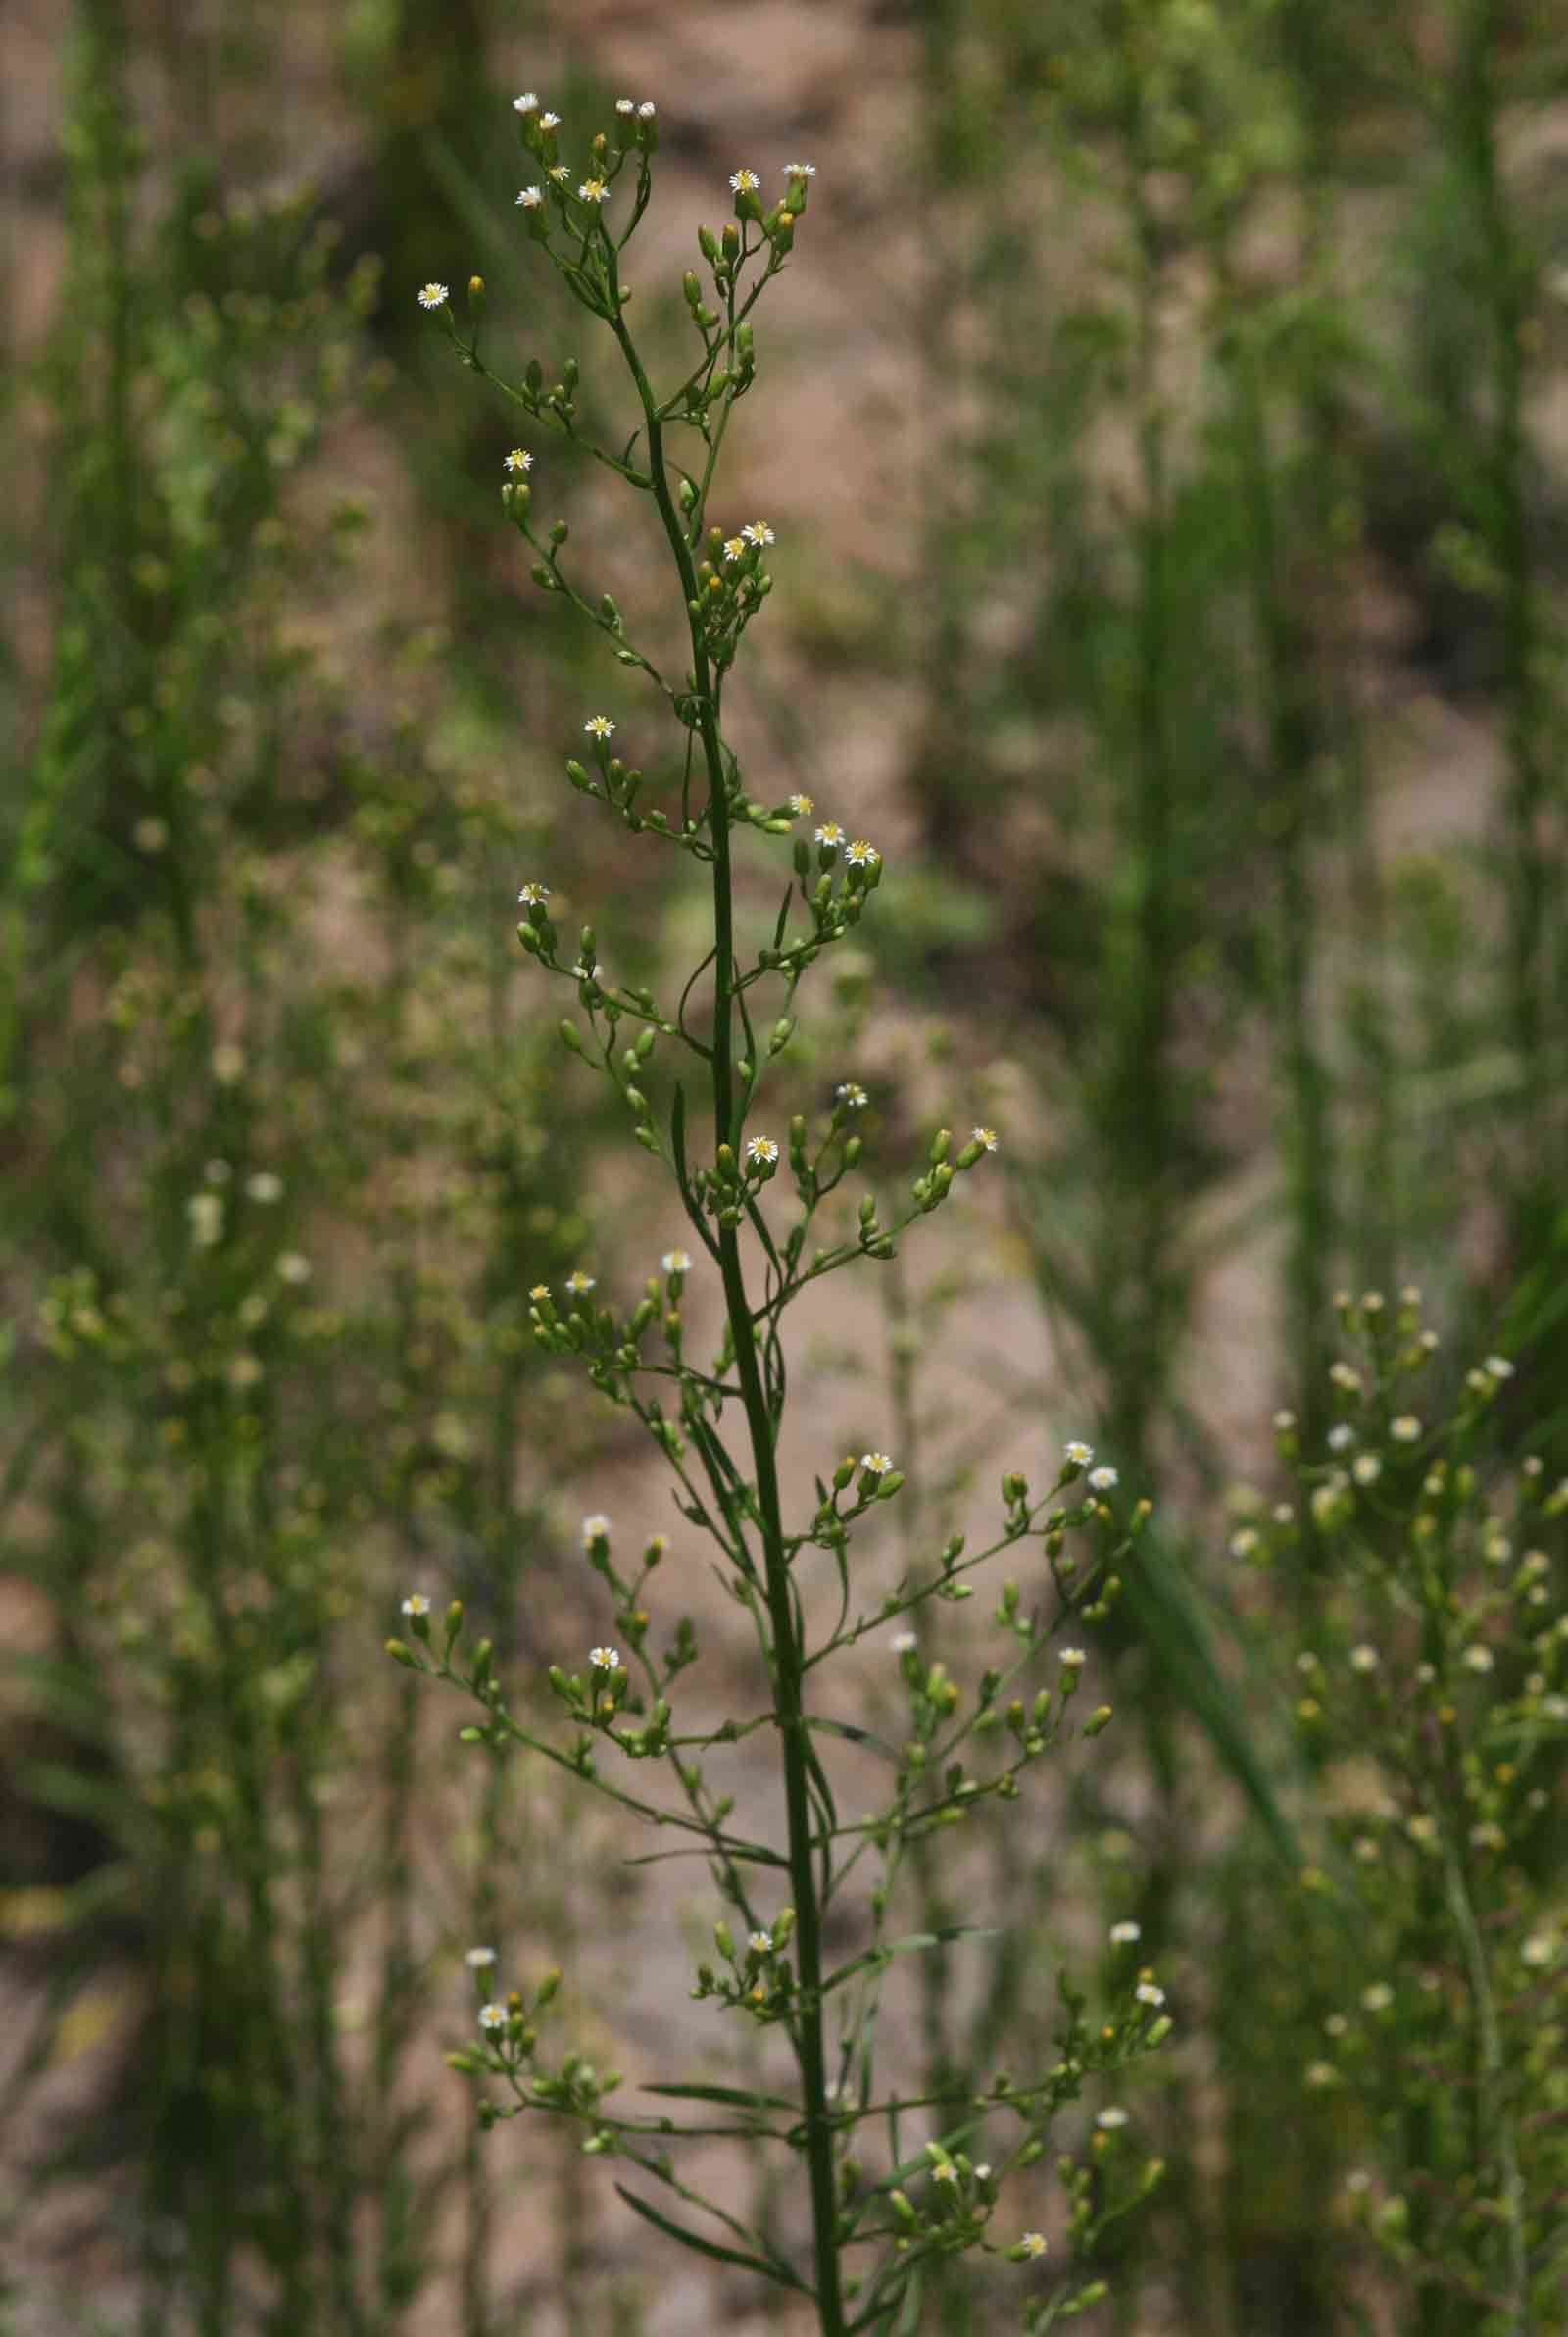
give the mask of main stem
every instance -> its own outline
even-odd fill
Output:
[[[773,1424],[764,1390],[736,1227],[718,1226],[720,1273],[752,1450],[771,1630],[774,1708],[782,1753],[799,1988],[794,2039],[801,2075],[812,2219],[816,2301],[821,2337],[847,2337],[838,2254],[832,2134],[827,2114],[822,2021],[821,1922],[812,1855],[806,1718],[803,1698],[804,1653],[796,1626],[785,1550]],[[715,965],[710,1064],[715,1144],[739,1145],[733,1063],[733,912],[728,807],[714,680],[696,621],[691,623],[694,691],[709,786]],[[669,494],[657,403],[612,295],[612,323],[643,405],[654,494],[689,604],[698,602],[699,590],[684,527]]]

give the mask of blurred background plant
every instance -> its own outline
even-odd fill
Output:
[[[685,900],[597,838],[589,867],[548,773],[552,725],[581,721],[573,632],[529,589],[494,502],[514,433],[418,339],[411,285],[520,278],[509,101],[546,87],[568,122],[624,85],[658,101],[689,228],[719,216],[728,173],[804,151],[815,161],[810,279],[781,286],[773,326],[791,393],[736,424],[736,459],[792,574],[750,684],[750,763],[898,848],[822,1075],[862,1077],[868,1152],[885,1161],[977,1065],[991,1080],[1009,1199],[977,1206],[942,1262],[885,1289],[887,1317],[823,1310],[807,1359],[834,1451],[898,1438],[939,1541],[999,1463],[1027,1467],[1080,1433],[1158,1494],[1147,1555],[1092,1659],[1135,1721],[1022,1863],[984,1820],[960,1862],[920,1862],[932,1926],[1004,1875],[1019,1921],[972,1993],[934,1957],[891,2002],[941,2080],[996,2070],[1037,2037],[1032,1972],[1135,1922],[1175,1985],[1179,2048],[1128,2111],[1172,2172],[1154,2208],[1117,2229],[1117,2302],[1089,2326],[1258,2332],[1552,2326],[1560,2272],[1508,2270],[1494,2139],[1500,2100],[1546,2164],[1560,1923],[1561,1778],[1478,1856],[1500,2074],[1440,1862],[1361,1859],[1341,1800],[1354,1746],[1387,1768],[1370,1703],[1289,1729],[1280,1680],[1298,1654],[1376,1642],[1344,1533],[1310,1500],[1259,1571],[1273,1404],[1314,1470],[1347,1421],[1330,1368],[1339,1285],[1424,1291],[1446,1351],[1517,1366],[1485,1408],[1494,1462],[1567,1467],[1561,534],[1568,49],[1558,12],[1526,0],[913,0],[749,13],[472,0],[326,12],[84,0],[7,12],[12,268],[1,519],[17,581],[0,685],[13,774],[0,805],[6,2308],[17,2330],[696,2327],[763,2307],[727,2285],[660,2293],[570,2152],[478,2140],[438,2053],[467,2017],[460,1950],[475,1938],[537,1939],[542,1955],[640,1953],[655,2038],[667,1967],[653,1944],[685,1906],[563,1859],[554,1786],[522,1762],[495,1769],[481,1815],[376,1651],[414,1575],[464,1598],[520,1695],[590,1613],[573,1557],[592,1473],[646,1499],[636,1454],[583,1415],[526,1334],[526,1291],[590,1253],[646,1270],[677,1227],[641,1223],[586,1083],[540,1025],[511,935],[515,887],[546,850],[562,899],[615,893],[617,928],[653,970],[687,954]],[[1465,1745],[1486,1771],[1523,1760],[1513,1656]],[[603,505],[553,451],[540,494],[589,531]],[[1469,2052],[1468,2125],[1430,2107]],[[571,353],[559,310],[528,315],[528,345]],[[963,2293],[940,2294],[940,2326],[970,2325]]]

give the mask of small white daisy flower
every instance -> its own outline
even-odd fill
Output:
[[[262,1170],[254,1173],[247,1180],[246,1191],[250,1199],[259,1204],[266,1205],[273,1204],[281,1198],[284,1188],[282,1178],[271,1171]]]
[[[838,822],[830,820],[818,826],[814,832],[816,841],[821,845],[836,849],[843,842],[845,831]]]
[[[477,2020],[482,2028],[492,2031],[503,2028],[506,2024],[508,2016],[506,2010],[503,2006],[491,2001],[480,2008]]]
[[[835,1090],[835,1100],[847,1108],[858,1110],[864,1108],[869,1102],[867,1091],[858,1082],[847,1081],[839,1084]]]
[[[1024,2233],[1017,2244],[1019,2251],[1026,2257],[1032,2260],[1040,2258],[1047,2252],[1048,2243],[1044,2235],[1035,2229]]]
[[[518,96],[513,101],[514,110],[522,114],[537,112],[539,108],[538,96],[532,92],[527,92]]]
[[[867,839],[854,839],[846,849],[846,859],[849,865],[862,868],[875,865],[880,859],[880,853]]]
[[[788,807],[794,816],[808,816],[814,809],[814,799],[808,794],[794,793],[787,798]]]
[[[559,163],[549,169],[549,174],[553,182],[560,185],[565,185],[569,179],[569,172],[567,166],[564,163]]]
[[[1329,1451],[1339,1452],[1344,1450],[1353,1443],[1355,1434],[1353,1427],[1347,1423],[1338,1423],[1329,1429],[1326,1440]]]
[[[1124,2127],[1129,2123],[1128,2113],[1122,2107],[1110,2106],[1099,2113],[1096,2119],[1097,2126],[1103,2131],[1113,2131]]]
[[[617,114],[623,116],[631,116],[635,114],[635,101],[627,97],[623,97],[615,101],[614,109]]]
[[[1098,1492],[1104,1492],[1116,1487],[1119,1482],[1119,1472],[1113,1466],[1103,1465],[1092,1470],[1088,1475],[1087,1482],[1092,1489]]]
[[[764,1929],[754,1930],[749,1936],[748,1947],[752,1953],[760,1956],[766,1956],[773,1952],[773,1942],[771,1934]]]
[[[1086,1442],[1075,1439],[1067,1442],[1064,1447],[1064,1458],[1069,1465],[1077,1468],[1086,1468],[1093,1461],[1093,1447]],[[973,1140],[981,1141],[981,1133],[977,1130]]]
[[[547,111],[540,115],[539,124],[542,129],[549,130],[557,128],[561,125],[561,118],[553,112]]]
[[[1352,1465],[1351,1473],[1355,1483],[1362,1485],[1369,1485],[1377,1481],[1382,1471],[1382,1461],[1377,1455],[1363,1454],[1356,1458]]]
[[[612,1528],[611,1520],[607,1515],[595,1513],[585,1517],[582,1520],[580,1530],[582,1546],[586,1552],[600,1539],[609,1540]]]
[[[1108,1936],[1113,1945],[1135,1945],[1141,1937],[1141,1924],[1127,1918],[1111,1925]]]
[[[521,189],[515,199],[515,206],[531,209],[539,207],[544,201],[543,189],[537,183]]]
[[[654,101],[643,101],[638,105],[637,112],[639,120],[649,121],[655,118],[657,113],[657,107]]]
[[[311,1280],[313,1269],[310,1260],[299,1251],[287,1251],[279,1255],[276,1264],[276,1272],[284,1282],[296,1288]]]
[[[585,1295],[593,1290],[597,1285],[597,1279],[579,1268],[566,1277],[564,1285],[565,1289],[575,1295]]]
[[[1494,1659],[1490,1648],[1480,1644],[1471,1646],[1464,1651],[1462,1661],[1467,1667],[1479,1674],[1489,1673],[1494,1669]]]
[[[741,532],[744,539],[757,548],[773,545],[776,539],[771,525],[764,520],[759,520],[743,526]]]
[[[740,536],[734,536],[725,540],[723,547],[723,556],[726,564],[731,564],[743,557],[746,549],[745,540]]]
[[[591,177],[579,184],[577,191],[579,199],[592,205],[601,205],[609,200],[610,190],[603,178]]]
[[[942,2161],[931,2169],[931,2180],[948,2184],[956,2184],[958,2180],[957,2168],[950,2161]]]
[[[520,888],[517,898],[520,905],[531,906],[541,906],[550,899],[551,888],[541,883],[530,881]]]
[[[771,1164],[777,1161],[779,1154],[779,1147],[773,1139],[762,1136],[755,1136],[747,1141],[746,1152],[748,1160],[754,1163]]]
[[[1381,1661],[1378,1648],[1366,1643],[1361,1643],[1351,1648],[1348,1658],[1350,1670],[1361,1675],[1370,1675],[1378,1670]]]
[[[916,1632],[910,1630],[904,1630],[895,1635],[892,1642],[893,1650],[900,1655],[914,1651],[918,1644]]]
[[[1396,1442],[1409,1444],[1418,1441],[1422,1432],[1422,1423],[1416,1416],[1402,1415],[1395,1417],[1390,1424],[1390,1436]]]
[[[598,740],[608,740],[614,733],[616,726],[612,719],[602,714],[597,714],[587,720],[583,726],[586,733]]]
[[[1164,1990],[1152,1982],[1141,1982],[1134,1991],[1138,2002],[1155,2008],[1162,2007],[1166,2000]]]
[[[1077,1647],[1067,1646],[1059,1651],[1058,1661],[1064,1668],[1081,1668],[1086,1660],[1085,1651]]]
[[[430,1613],[430,1601],[425,1594],[415,1592],[404,1598],[402,1602],[402,1613],[410,1618],[425,1616]]]
[[[1512,1362],[1502,1356],[1493,1355],[1485,1359],[1483,1368],[1491,1377],[1500,1380],[1504,1380],[1513,1376],[1515,1367]]]
[[[732,174],[729,182],[734,192],[756,192],[760,186],[760,181],[756,174],[748,169],[742,168]]]
[[[893,1465],[890,1457],[881,1452],[866,1452],[861,1455],[859,1465],[862,1470],[879,1475],[888,1473],[892,1468]]]
[[[620,1658],[617,1650],[610,1646],[595,1646],[589,1650],[590,1665],[595,1670],[614,1671],[620,1668]]]
[[[793,162],[784,166],[784,174],[791,176],[800,176],[808,179],[816,176],[816,167],[810,163]]]
[[[466,1951],[464,1961],[469,1968],[477,1970],[494,1965],[497,1960],[497,1951],[491,1946],[474,1946]]]
[[[431,280],[421,287],[417,296],[419,305],[427,311],[437,310],[446,305],[450,297],[448,285]]]
[[[668,1275],[683,1274],[689,1270],[692,1263],[689,1253],[682,1249],[677,1248],[664,1253],[662,1260],[662,1270]]]

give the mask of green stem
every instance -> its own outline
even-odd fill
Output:
[[[843,2337],[846,2328],[837,2247],[833,2140],[827,2106],[821,2008],[822,1974],[820,1910],[811,1851],[809,1750],[803,1696],[804,1661],[793,1607],[775,1454],[775,1428],[767,1403],[736,1227],[719,1225],[719,1261],[737,1373],[747,1417],[763,1549],[772,1653],[774,1714],[781,1741],[799,1988],[794,2039],[802,2080],[805,2139],[811,2196],[817,2313],[822,2337]],[[732,1063],[734,976],[730,821],[714,682],[699,629],[692,624],[693,681],[699,730],[708,777],[715,957],[710,1069],[715,1144],[735,1144],[740,1136]],[[700,597],[686,534],[668,488],[659,407],[621,316],[612,277],[612,324],[644,409],[653,489],[688,605]]]

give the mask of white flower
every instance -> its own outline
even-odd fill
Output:
[[[976,1125],[971,1130],[970,1142],[980,1146],[983,1151],[989,1154],[994,1154],[998,1151],[999,1140],[996,1130],[987,1126]]]
[[[402,1613],[410,1618],[427,1616],[430,1611],[430,1601],[425,1594],[416,1592],[409,1595],[402,1602]]]
[[[917,1634],[911,1630],[904,1630],[895,1635],[892,1644],[894,1651],[900,1655],[914,1651],[918,1646]]]
[[[1391,1985],[1385,1982],[1378,1982],[1370,1985],[1362,1991],[1360,2001],[1363,2008],[1368,2012],[1375,2013],[1387,2010],[1394,2002],[1394,1991]]]
[[[281,1279],[292,1286],[298,1287],[309,1281],[313,1270],[310,1260],[298,1251],[288,1251],[279,1255],[276,1264],[276,1271]]]
[[[1478,1644],[1468,1647],[1463,1654],[1462,1661],[1467,1667],[1479,1674],[1490,1673],[1494,1667],[1494,1661],[1491,1648]]]
[[[808,816],[814,809],[814,799],[808,794],[794,793],[787,798],[788,809],[796,816]]]
[[[531,906],[542,906],[551,896],[551,887],[538,882],[530,881],[520,888],[517,898],[520,905]]]
[[[562,118],[553,112],[548,111],[540,115],[539,125],[542,129],[551,130],[560,126]]]
[[[859,1465],[862,1470],[878,1475],[885,1474],[892,1468],[893,1465],[890,1457],[883,1453],[873,1451],[861,1454]]]
[[[1352,1466],[1351,1474],[1356,1483],[1364,1486],[1376,1482],[1381,1474],[1382,1465],[1380,1458],[1372,1454],[1362,1454],[1356,1458]]]
[[[774,531],[769,523],[764,520],[759,520],[743,526],[741,532],[744,539],[756,547],[760,548],[772,545],[775,541]]]
[[[437,310],[446,305],[450,297],[448,285],[432,281],[423,285],[417,295],[419,305],[427,311]]]
[[[610,1539],[612,1528],[611,1520],[607,1515],[595,1513],[585,1517],[581,1522],[580,1532],[582,1545],[585,1551],[590,1550],[597,1541]]]
[[[771,1934],[764,1929],[754,1930],[749,1936],[748,1947],[752,1953],[759,1956],[765,1956],[773,1953],[773,1942]]]
[[[1152,1982],[1140,1982],[1135,1991],[1137,2001],[1148,2006],[1157,2008],[1165,2003],[1165,1991]]]
[[[564,186],[569,180],[569,172],[567,166],[564,163],[559,163],[549,169],[549,174],[553,182]]]
[[[654,119],[657,113],[656,104],[652,101],[643,101],[638,106],[637,111],[639,119],[646,121]]]
[[[1530,1968],[1544,1968],[1554,1961],[1555,1949],[1552,1939],[1547,1934],[1534,1934],[1522,1943],[1519,1951],[1522,1962]]]
[[[534,457],[531,452],[518,447],[510,450],[504,459],[504,469],[514,473],[527,473],[533,467]]]
[[[858,867],[869,867],[879,862],[881,854],[868,840],[862,838],[852,841],[846,849],[846,860],[849,865]]]
[[[835,850],[844,840],[844,830],[838,822],[829,820],[818,826],[814,832],[818,844]]]
[[[1126,2126],[1128,2122],[1128,2113],[1120,2107],[1111,2106],[1097,2114],[1096,2125],[1103,2131],[1113,2131]]]
[[[610,190],[603,178],[591,177],[578,185],[577,193],[580,200],[595,205],[601,205],[609,200]]]
[[[1075,1468],[1086,1468],[1093,1461],[1093,1448],[1086,1442],[1074,1439],[1067,1442],[1064,1448],[1064,1456],[1067,1463]]]
[[[956,2185],[958,2179],[957,2168],[949,2161],[942,2161],[932,2167],[932,2181]]]
[[[689,1270],[692,1263],[689,1253],[682,1249],[673,1249],[663,1254],[662,1261],[662,1266],[664,1272],[669,1275],[682,1274]]]
[[[476,1970],[494,1965],[497,1960],[497,1952],[492,1946],[474,1946],[465,1952],[465,1962],[469,1968]]]
[[[1040,2258],[1047,2252],[1048,2243],[1043,2234],[1036,2230],[1024,2232],[1017,2245],[1022,2255],[1032,2260]]]
[[[1076,1647],[1069,1646],[1060,1649],[1058,1660],[1063,1667],[1072,1668],[1081,1668],[1086,1659],[1084,1650]]]
[[[835,1101],[849,1109],[860,1109],[865,1107],[869,1101],[867,1092],[858,1082],[847,1081],[839,1084],[835,1090]]]
[[[518,96],[513,101],[514,110],[522,114],[538,112],[539,102],[536,93],[528,92]]]
[[[1258,1549],[1260,1538],[1255,1529],[1250,1527],[1241,1527],[1231,1538],[1228,1546],[1231,1555],[1239,1559],[1248,1559]]]
[[[626,96],[615,101],[614,111],[619,115],[626,116],[634,115],[636,110],[634,101]]]
[[[1354,1441],[1355,1431],[1348,1423],[1338,1423],[1328,1431],[1326,1441],[1330,1451],[1339,1452],[1345,1450]]]
[[[258,1204],[269,1205],[275,1203],[282,1197],[284,1187],[282,1178],[272,1171],[263,1170],[254,1173],[247,1179],[246,1190],[249,1198]]]
[[[495,2030],[505,2027],[508,2015],[505,2007],[491,2001],[480,2008],[478,2015],[479,2026],[487,2030]]]
[[[596,1278],[579,1268],[566,1277],[564,1288],[574,1295],[586,1295],[596,1287]]]
[[[760,181],[756,174],[749,169],[743,168],[732,174],[729,182],[734,192],[756,192],[760,186]]]
[[[1396,1441],[1401,1443],[1414,1443],[1419,1439],[1423,1426],[1417,1417],[1410,1415],[1402,1415],[1395,1417],[1390,1424],[1390,1435]]]
[[[589,1650],[590,1665],[595,1670],[614,1671],[620,1668],[620,1658],[617,1650],[609,1646],[595,1646]]]
[[[1504,1380],[1513,1376],[1515,1367],[1512,1362],[1501,1356],[1494,1355],[1486,1358],[1483,1367],[1484,1370],[1494,1379]]]
[[[203,1192],[190,1196],[185,1205],[190,1223],[192,1238],[198,1248],[215,1247],[221,1239],[223,1217],[223,1203],[220,1195]]]
[[[1138,1922],[1128,1919],[1119,1921],[1111,1926],[1108,1935],[1111,1942],[1116,1945],[1134,1945],[1141,1937],[1141,1926]]]
[[[810,163],[793,162],[784,166],[784,174],[791,176],[799,176],[809,178],[816,176],[816,167]]]
[[[602,714],[597,714],[587,720],[584,725],[585,732],[598,740],[607,740],[613,735],[616,725],[612,720]]]
[[[1293,1411],[1283,1409],[1274,1413],[1272,1423],[1277,1433],[1287,1433],[1297,1426],[1297,1417]]]
[[[1099,1492],[1104,1492],[1114,1488],[1119,1483],[1119,1473],[1114,1467],[1106,1465],[1093,1469],[1089,1474],[1087,1480],[1090,1487]]]
[[[1351,1648],[1348,1657],[1349,1667],[1353,1672],[1363,1675],[1371,1674],[1379,1668],[1380,1659],[1378,1650],[1370,1644],[1362,1643]]]
[[[779,1147],[773,1139],[763,1136],[754,1136],[748,1140],[745,1148],[748,1161],[753,1164],[774,1164],[779,1156]]]
[[[539,207],[544,199],[543,190],[537,183],[521,189],[515,199],[515,206],[531,209]]]

